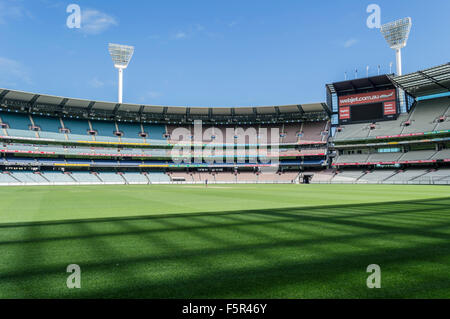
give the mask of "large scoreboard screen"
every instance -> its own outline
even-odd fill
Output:
[[[393,90],[388,90],[352,95],[348,95],[339,97],[339,117],[340,123],[363,122],[373,122],[383,120],[395,119],[397,115],[396,90],[392,89]]]

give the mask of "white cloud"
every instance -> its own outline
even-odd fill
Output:
[[[196,36],[201,35],[214,36],[214,34],[207,31],[205,27],[202,25],[198,24],[194,24],[189,26],[183,30],[181,30],[176,33],[172,35],[172,38],[178,40],[183,39],[192,38]]]
[[[117,20],[113,17],[107,14],[94,9],[85,9],[81,8],[81,31],[87,34],[94,35],[100,34],[111,27],[119,25],[118,24]]]
[[[100,80],[96,77],[92,79],[91,79],[88,83],[90,87],[95,88],[100,88],[104,86],[105,84],[104,82]]]
[[[345,48],[349,48],[356,44],[358,41],[358,40],[354,38],[350,38],[352,39],[349,39],[343,43],[343,45]]]
[[[176,33],[174,37],[177,39],[182,39],[187,37],[187,34],[185,32],[181,32],[181,31],[177,33]]]
[[[2,57],[0,57],[0,70],[3,70],[0,73],[0,86],[7,87],[12,87],[22,83],[29,84],[32,82],[28,71],[25,66],[18,61]]]
[[[29,12],[22,7],[18,2],[14,1],[6,1],[0,0],[0,24],[6,24],[8,21],[22,18],[25,16],[31,16],[30,12]]]

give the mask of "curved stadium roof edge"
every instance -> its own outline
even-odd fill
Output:
[[[151,105],[127,103],[118,103],[65,97],[12,90],[0,88],[0,104],[5,100],[12,100],[34,105],[46,105],[59,106],[69,108],[76,108],[90,110],[111,111],[152,113],[181,114],[185,114],[189,111],[189,115],[208,115],[208,114],[225,116],[234,114],[239,115],[259,114],[264,115],[282,113],[309,113],[326,111],[326,104],[322,102],[315,103],[284,105],[264,106],[248,106],[226,107],[198,107],[176,106]]]

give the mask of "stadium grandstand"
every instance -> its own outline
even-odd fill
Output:
[[[0,170],[0,185],[128,184],[193,183],[290,183],[308,182],[317,183],[418,183],[449,184],[450,178],[450,63],[425,70],[401,76],[383,75],[340,82],[326,85],[327,102],[280,106],[214,108],[157,106],[114,103],[76,99],[0,89]],[[267,151],[264,159],[259,152],[263,149]],[[199,157],[195,154],[199,149],[203,154]]]
[[[0,185],[120,184],[203,183],[207,180],[213,183],[293,183],[297,181],[302,170],[308,167],[320,169],[328,165],[327,148],[330,125],[329,117],[330,112],[325,103],[281,106],[224,108],[170,107],[109,103],[66,98],[1,89],[0,93],[1,157]],[[267,149],[264,161],[258,152],[262,148]],[[200,148],[203,156],[196,158],[195,148]],[[184,153],[175,154],[177,147],[184,148]]]
[[[401,76],[388,75],[327,85],[327,92],[333,108],[333,138],[329,146],[333,156],[333,174],[329,174],[329,178],[319,179],[319,182],[354,183],[396,183],[425,184],[448,184],[450,179],[450,64],[443,65]],[[389,94],[394,92],[394,98]]]

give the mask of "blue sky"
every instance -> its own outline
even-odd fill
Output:
[[[370,74],[375,75],[380,64],[384,73],[389,71],[389,63],[395,60],[394,52],[388,47],[378,29],[369,29],[366,25],[368,4],[374,3],[380,5],[382,24],[409,15],[414,20],[409,43],[403,53],[404,73],[449,62],[450,0],[419,1],[415,0],[328,1],[180,0],[151,1],[147,0],[87,0],[83,1],[37,0],[0,0],[0,87],[62,96],[111,101],[117,101],[117,75],[107,51],[107,44],[111,42],[135,45],[136,52],[125,74],[124,102],[155,105],[222,106],[280,105],[325,101],[325,83],[343,80],[345,71],[353,79],[355,67],[364,77],[366,65],[370,65]],[[82,11],[82,29],[68,29],[66,7],[72,3],[78,4]]]

